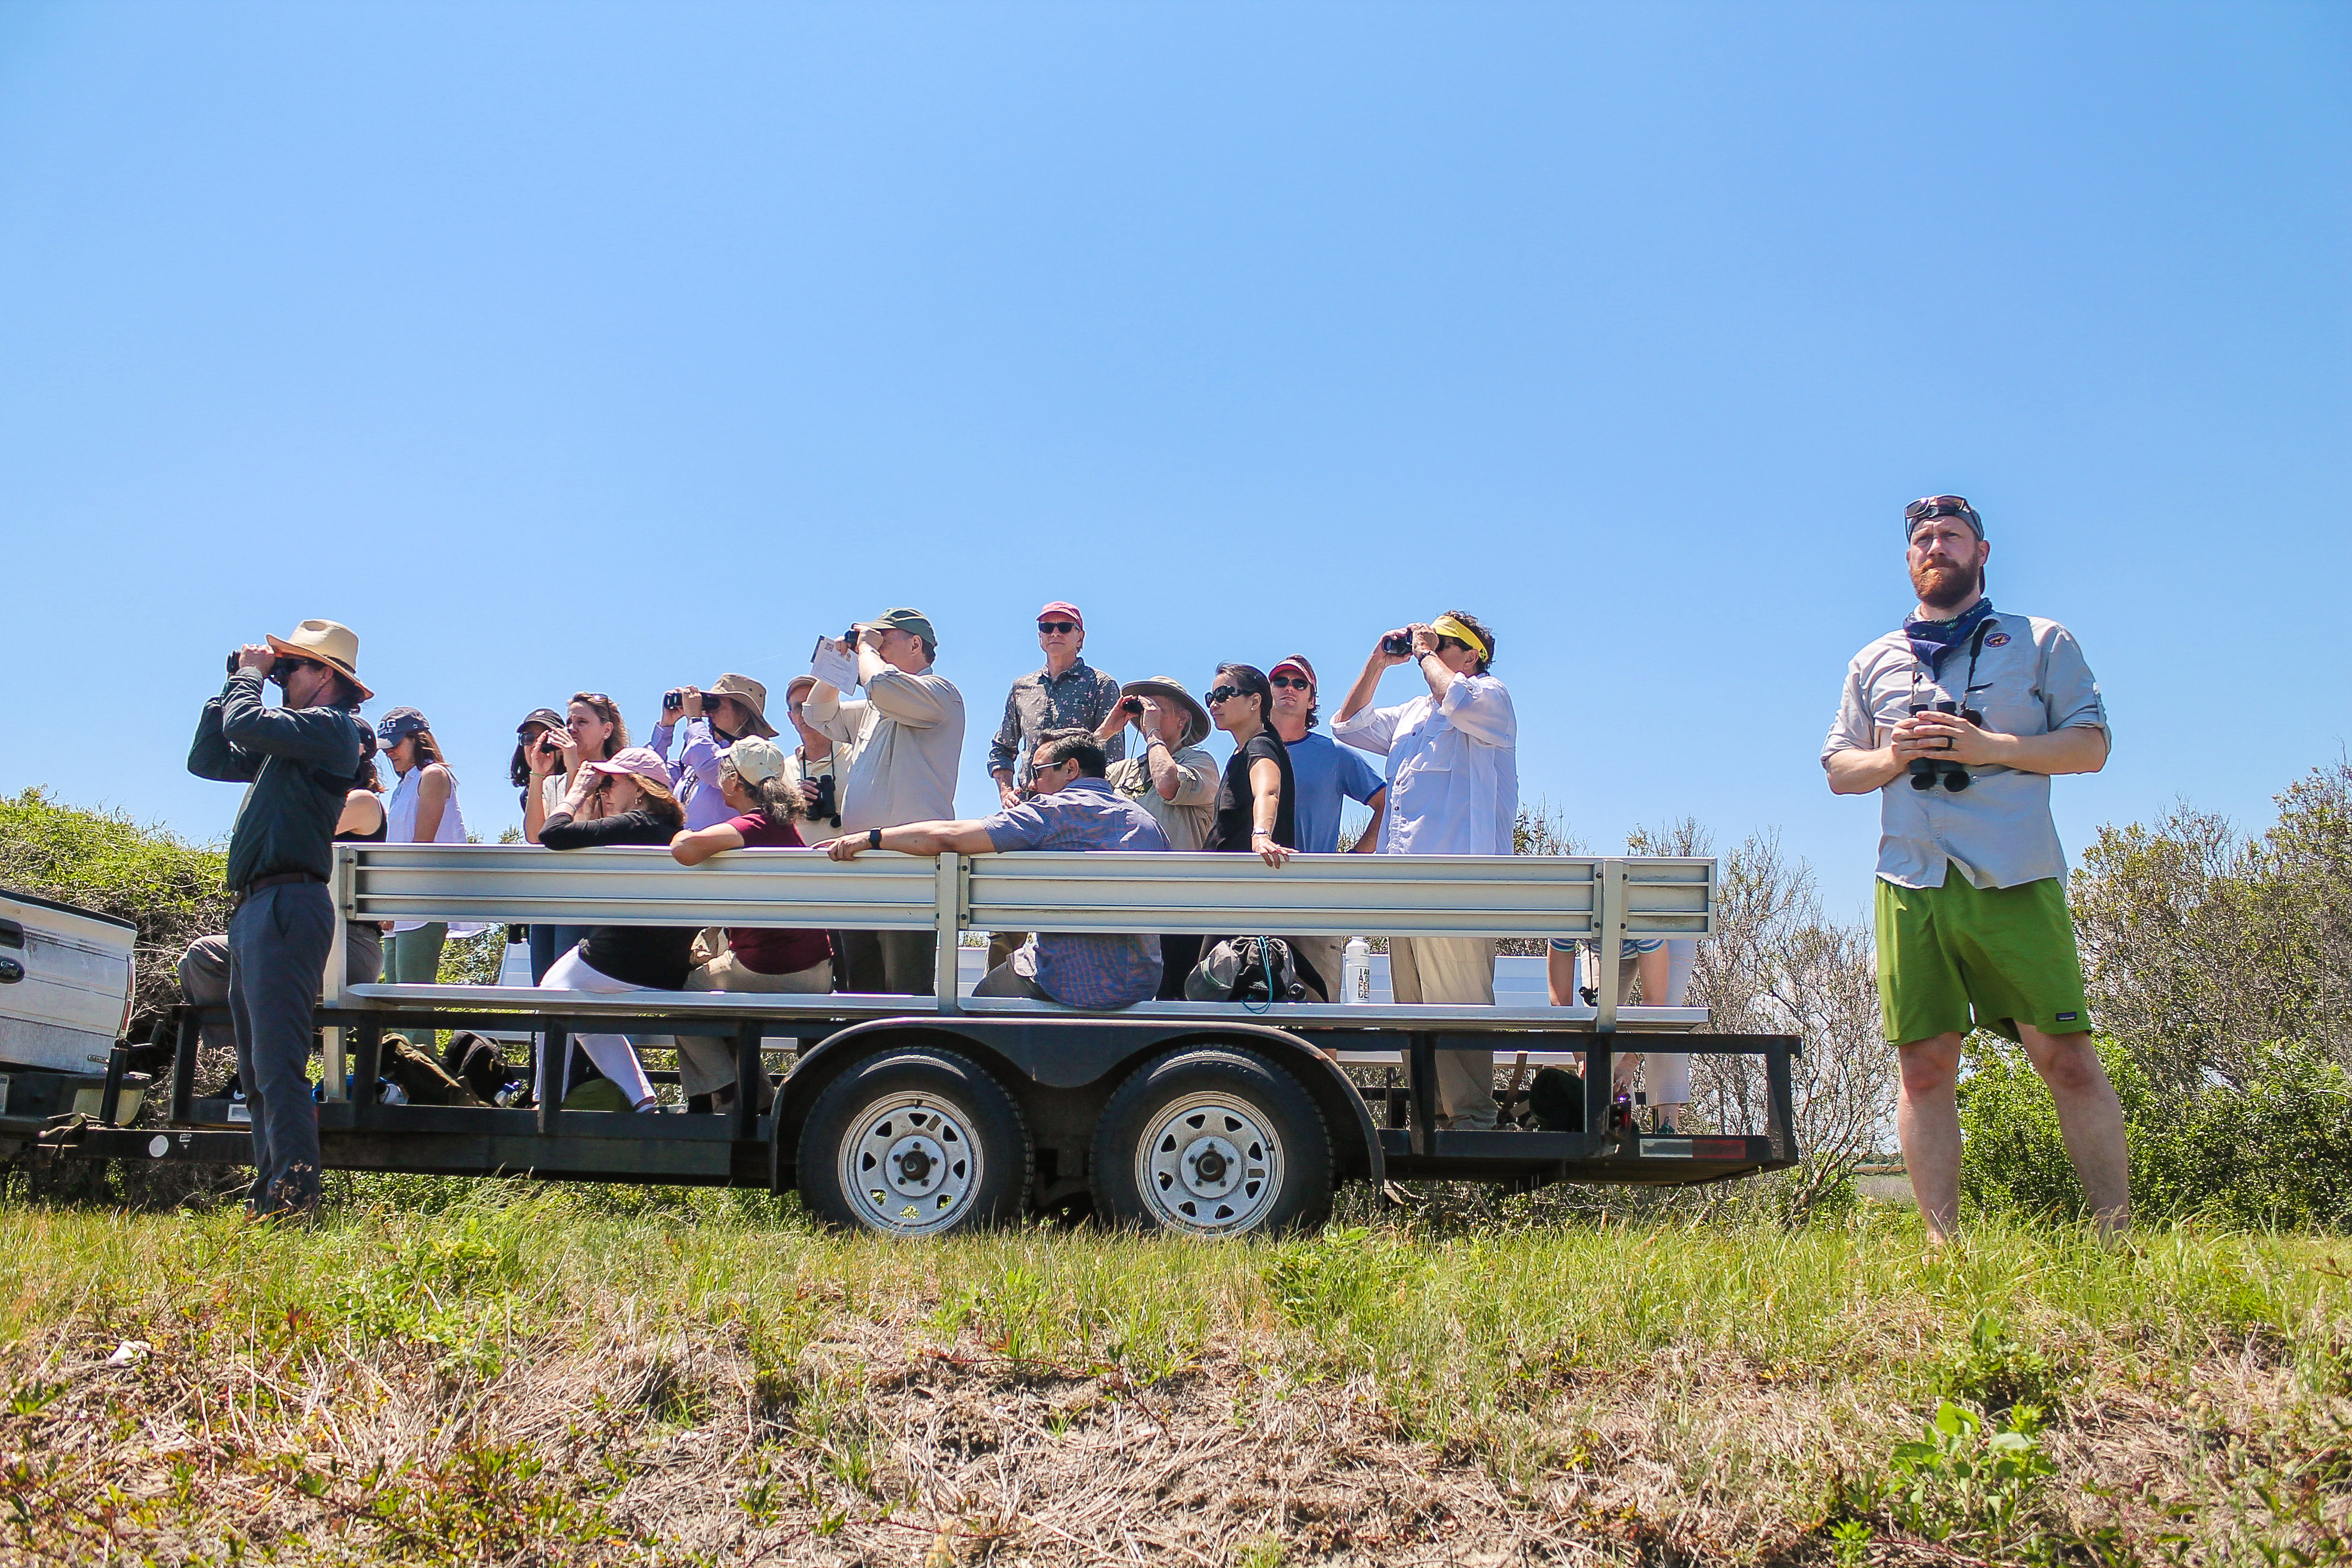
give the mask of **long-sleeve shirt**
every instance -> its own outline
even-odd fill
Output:
[[[1178,791],[1172,798],[1162,798],[1151,777],[1148,747],[1144,756],[1112,763],[1107,780],[1115,792],[1142,807],[1159,824],[1171,851],[1187,852],[1200,849],[1208,836],[1222,780],[1214,757],[1200,747],[1186,747],[1171,754],[1178,774]]]
[[[685,741],[677,759],[667,761],[673,789],[685,808],[685,830],[696,831],[730,820],[738,814],[726,803],[719,783],[719,763],[725,753],[707,716],[684,720]],[[666,721],[656,726],[648,742],[650,748],[667,760],[675,727]]]
[[[847,760],[838,772],[843,835],[916,822],[951,819],[965,721],[963,701],[958,689],[931,667],[913,675],[885,664],[864,682],[864,699],[846,699],[822,682],[811,690],[803,713],[808,723],[848,749]]]
[[[1944,658],[1940,679],[1923,667],[1900,629],[1868,644],[1850,663],[1838,711],[1821,752],[1823,765],[1842,751],[1882,747],[1915,705],[1952,700],[1982,712],[1989,730],[2028,737],[2075,727],[2097,727],[2113,736],[2101,693],[2078,644],[2063,626],[2044,618],[1995,611],[1975,665],[1960,651]],[[1971,785],[1963,792],[1914,789],[1907,771],[1883,788],[1878,878],[1902,887],[1941,887],[1948,862],[1979,888],[2005,888],[2066,875],[2066,862],[2050,806],[2051,775],[1980,763],[1969,769]]]
[[[268,708],[262,700],[263,672],[242,668],[229,677],[222,692],[205,704],[188,759],[188,770],[197,777],[250,784],[235,817],[226,885],[240,892],[257,878],[297,872],[327,880],[332,869],[332,833],[368,745],[362,720],[349,710],[330,707],[288,710]]]
[[[1456,676],[1443,700],[1424,695],[1396,708],[1370,708],[1333,724],[1334,738],[1387,758],[1383,853],[1511,855],[1517,808],[1515,710],[1502,681],[1491,675]]]
[[[981,823],[996,851],[1163,851],[1170,845],[1153,817],[1100,779],[1079,777],[1055,793],[1032,796]],[[1153,996],[1161,980],[1162,963],[1159,940],[1155,935],[1045,932],[1010,960],[1016,972],[1027,975],[1054,1000],[1068,1006],[1098,1009],[1121,1008]]]
[[[987,765],[991,773],[1013,770],[1044,733],[1066,730],[1097,731],[1120,699],[1121,688],[1115,679],[1090,667],[1081,656],[1057,677],[1042,668],[1015,679],[1008,693],[1003,718],[992,742]],[[1124,730],[1104,743],[1108,761],[1117,762],[1124,758]]]

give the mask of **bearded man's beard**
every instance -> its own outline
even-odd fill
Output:
[[[1954,612],[1977,595],[1982,578],[1981,566],[1976,563],[1930,563],[1913,567],[1911,576],[1919,603],[1930,610]]]

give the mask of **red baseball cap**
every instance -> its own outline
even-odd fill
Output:
[[[1310,683],[1319,687],[1319,680],[1312,666],[1304,656],[1293,655],[1286,658],[1275,665],[1267,672],[1269,676],[1286,668],[1294,669],[1305,675]]]
[[[1084,622],[1082,614],[1076,605],[1066,602],[1055,601],[1045,605],[1036,615],[1040,621],[1049,618],[1066,618],[1083,627]]]

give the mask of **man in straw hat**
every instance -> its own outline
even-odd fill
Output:
[[[1203,845],[1213,823],[1221,773],[1214,758],[1199,745],[1213,727],[1207,712],[1172,676],[1126,683],[1116,704],[1096,733],[1108,742],[1131,722],[1141,734],[1142,754],[1109,765],[1108,784],[1117,794],[1139,805],[1160,826],[1171,851],[1196,851]],[[1157,994],[1163,999],[1183,999],[1182,982],[1199,958],[1202,937],[1197,934],[1161,934],[1162,982]]]
[[[755,679],[732,672],[724,674],[708,689],[687,685],[665,694],[662,721],[656,725],[646,744],[657,754],[668,758],[674,730],[682,727],[685,740],[677,756],[668,763],[673,788],[686,811],[686,831],[697,831],[730,820],[737,814],[726,804],[719,785],[720,756],[740,738],[749,735],[772,740],[779,732],[764,716],[765,687]]]
[[[226,879],[236,903],[229,925],[229,994],[240,1077],[250,1103],[256,1176],[247,1199],[253,1215],[307,1215],[318,1206],[321,1190],[317,1120],[307,1073],[320,975],[331,944],[336,912],[328,890],[333,832],[348,792],[374,751],[374,738],[357,710],[373,693],[357,678],[358,637],[329,620],[305,620],[288,637],[244,646],[231,655],[225,689],[204,706],[187,766],[195,776],[249,785],[235,819]],[[284,706],[272,710],[263,700],[268,681],[283,688]]]

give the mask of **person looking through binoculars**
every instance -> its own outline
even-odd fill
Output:
[[[779,733],[764,714],[766,689],[761,682],[737,673],[725,673],[709,689],[688,685],[664,693],[661,718],[653,730],[646,746],[669,761],[672,789],[685,808],[687,831],[698,831],[727,822],[738,815],[720,788],[720,759],[739,739],[749,736],[772,740]],[[684,739],[676,759],[668,758],[674,731],[682,729]]]
[[[1915,616],[1855,655],[1821,759],[1833,794],[1881,794],[1882,832],[1875,892],[1877,969],[1885,1035],[1901,1060],[1897,1125],[1912,1184],[1931,1236],[1944,1238],[1957,1223],[1960,1137],[1955,1092],[1965,1037],[1975,1027],[2019,1041],[2053,1094],[2063,1132],[2097,1224],[2114,1229],[2128,1220],[2127,1162],[2120,1106],[2095,1053],[2065,888],[2066,865],[2049,805],[2052,775],[2098,772],[2109,756],[2110,727],[2097,685],[2074,637],[2055,621],[1995,610],[1983,587],[1989,547],[1980,516],[1962,496],[1925,497],[1905,508],[1906,562],[1917,601]]]

